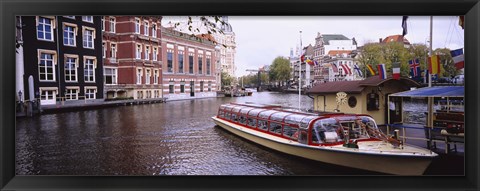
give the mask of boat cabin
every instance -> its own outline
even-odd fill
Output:
[[[374,135],[370,132],[379,132],[378,128],[374,120],[370,117],[366,115],[360,115],[337,113],[327,113],[323,114],[311,113],[285,109],[279,106],[251,104],[244,104],[232,103],[220,105],[217,118],[251,129],[277,137],[295,141],[303,144],[314,145],[335,145],[366,140],[371,140]]]

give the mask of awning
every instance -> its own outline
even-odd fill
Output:
[[[397,93],[389,95],[389,96],[398,97],[464,97],[464,86],[437,86],[435,87],[428,87],[411,90]]]

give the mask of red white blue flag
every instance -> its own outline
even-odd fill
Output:
[[[379,78],[381,79],[385,79],[387,78],[386,73],[386,69],[385,64],[381,64],[377,65],[377,66],[379,74]]]
[[[392,78],[398,80],[399,80],[401,75],[400,74],[400,63],[398,62],[394,62],[396,63],[392,63]]]
[[[451,55],[453,60],[455,64],[455,66],[457,69],[461,69],[464,68],[464,60],[463,49],[461,48],[456,50],[451,51]]]
[[[415,60],[410,60],[409,63],[410,69],[410,73],[412,77],[413,78],[421,75],[421,72],[420,68],[419,59],[413,59]]]

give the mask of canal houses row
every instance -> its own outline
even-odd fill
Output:
[[[16,93],[17,101],[21,102],[39,99],[42,106],[52,106],[72,103],[79,104],[91,102],[100,102],[119,99],[150,100],[167,98],[171,99],[211,97],[215,97],[217,89],[216,74],[216,57],[217,53],[214,43],[215,39],[211,36],[200,35],[194,36],[161,27],[162,16],[26,16],[17,16],[17,32],[16,41],[22,46],[17,46],[16,66],[17,80]],[[183,68],[178,62],[183,61]]]

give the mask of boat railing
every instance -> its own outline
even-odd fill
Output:
[[[401,133],[398,138],[403,140],[401,141],[405,144],[407,140],[417,140],[426,141],[428,149],[432,149],[432,143],[436,145],[435,143],[443,143],[446,145],[445,149],[445,153],[448,153],[451,149],[450,150],[450,145],[451,143],[455,144],[460,142],[458,141],[452,141],[449,137],[448,135],[442,135],[442,138],[436,138],[432,136],[433,132],[439,132],[445,129],[446,128],[438,127],[429,127],[418,125],[419,126],[414,126],[415,124],[410,125],[398,124],[385,124],[381,125],[377,125],[380,127],[386,127],[386,132],[387,136],[390,136],[391,128],[397,128],[401,129]],[[407,136],[407,129],[412,129],[421,130],[425,131],[425,137],[419,137]],[[455,151],[456,149],[456,145],[454,145],[455,147]]]

